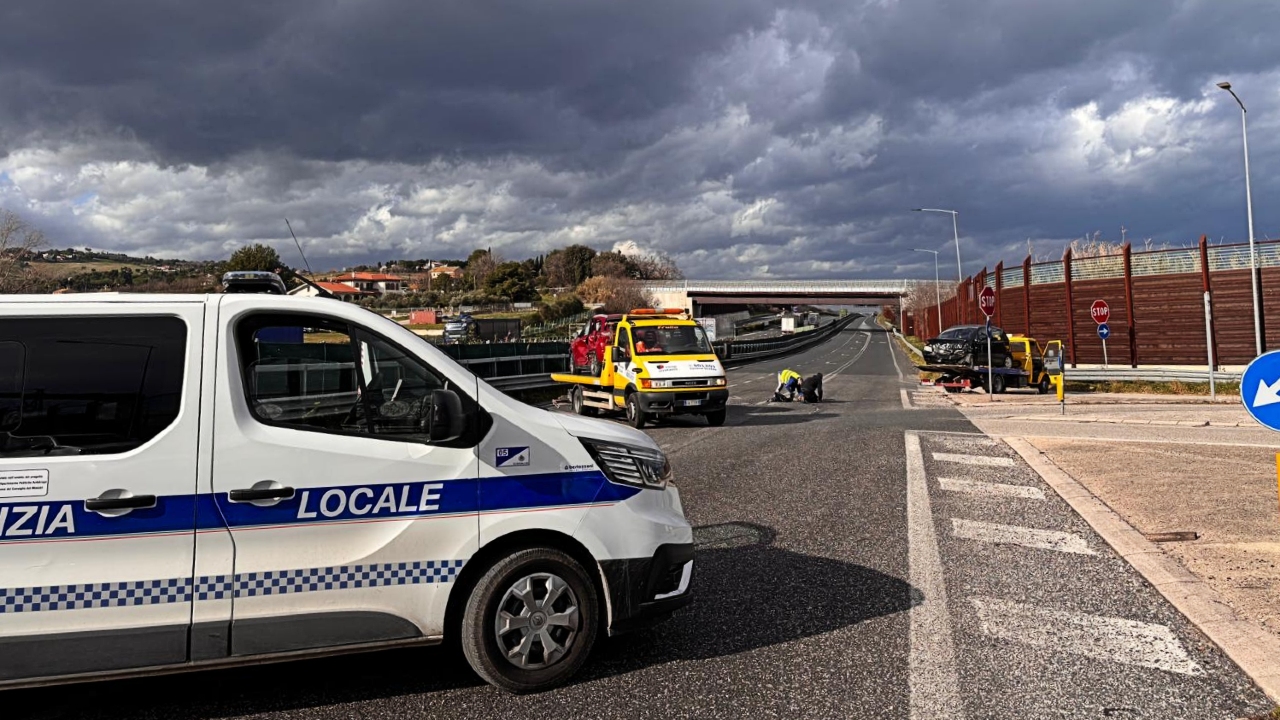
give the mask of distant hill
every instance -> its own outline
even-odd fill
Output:
[[[40,250],[26,261],[26,267],[47,282],[46,291],[62,288],[80,292],[127,289],[137,292],[203,292],[216,288],[220,262],[130,257],[125,254],[75,249]]]

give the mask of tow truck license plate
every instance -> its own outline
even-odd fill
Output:
[[[703,400],[699,399],[694,399],[690,400],[682,400],[678,402],[682,406],[697,406],[702,404]]]

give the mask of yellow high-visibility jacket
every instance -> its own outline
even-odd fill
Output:
[[[779,386],[785,385],[789,380],[793,379],[799,382],[803,380],[802,376],[798,373],[788,368],[779,373],[778,378],[778,382]]]

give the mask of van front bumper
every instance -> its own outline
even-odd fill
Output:
[[[694,560],[694,547],[690,544],[661,544],[651,558],[600,561],[600,567],[604,577],[610,606],[609,635],[616,635],[649,627],[664,620],[674,611],[692,601],[692,579]]]
[[[658,392],[650,391],[642,391],[637,394],[640,407],[644,412],[652,414],[699,414],[725,409],[730,392],[727,388],[702,391]]]

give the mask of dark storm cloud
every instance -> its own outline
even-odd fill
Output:
[[[0,87],[10,99],[9,120],[30,131],[96,120],[104,128],[126,128],[176,161],[206,162],[251,149],[283,149],[309,158],[422,160],[442,153],[479,154],[513,151],[551,154],[602,143],[601,134],[625,133],[642,142],[653,133],[646,122],[689,96],[688,69],[697,58],[720,49],[730,38],[771,22],[774,8],[762,0],[663,0],[629,3],[571,0],[483,2],[351,1],[174,3],[170,2],[94,3],[81,1],[21,2],[0,8],[6,39],[0,46]],[[58,111],[74,108],[71,119]]]
[[[695,275],[865,276],[933,273],[910,248],[942,246],[951,238],[948,218],[908,212],[919,205],[958,208],[968,272],[1027,251],[1055,254],[1067,240],[1093,232],[1180,244],[1200,234],[1239,241],[1244,232],[1238,108],[1212,82],[1230,77],[1249,104],[1258,236],[1280,236],[1280,62],[1280,5],[1270,0],[1188,0],[1033,2],[1022,0],[727,0],[430,2],[329,0],[199,3],[12,0],[0,11],[0,205],[20,208],[70,243],[212,258],[250,240],[286,243],[280,216],[297,217],[317,255],[332,264],[407,256],[466,255],[473,246],[492,246],[515,258],[583,240],[602,248],[627,239],[672,253]]]

